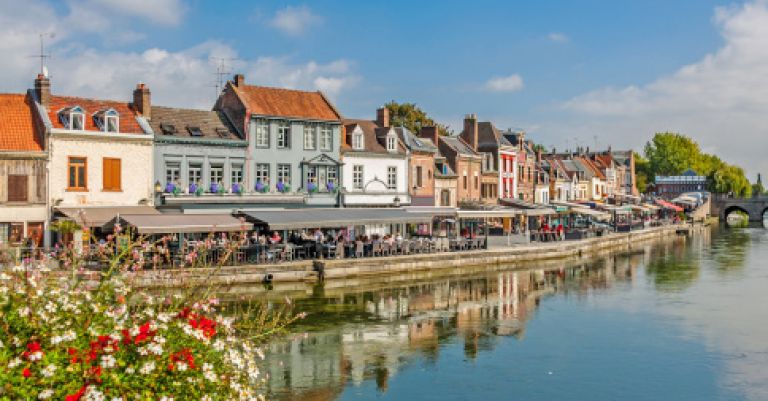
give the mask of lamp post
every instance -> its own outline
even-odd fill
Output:
[[[394,207],[400,207],[401,198],[400,200],[399,196],[395,196],[394,200],[393,198],[393,203]]]
[[[155,204],[159,204],[163,202],[161,196],[163,189],[162,184],[157,180],[154,185],[155,199]]]

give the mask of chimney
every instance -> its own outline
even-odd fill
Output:
[[[136,88],[133,92],[133,106],[138,113],[148,120],[151,120],[151,93],[148,87],[143,83],[138,83]]]
[[[474,150],[478,150],[478,123],[476,114],[466,114],[464,121],[464,130],[462,134],[463,138]]]
[[[524,146],[525,138],[525,133],[521,131],[520,130],[518,137],[518,145],[520,150],[522,150]]]
[[[243,74],[236,74],[234,77],[233,84],[234,82],[234,86],[239,87],[241,87],[245,85],[245,79]]]
[[[50,80],[42,74],[38,74],[38,75],[34,82],[34,86],[35,94],[38,100],[42,106],[47,108],[50,104],[51,98],[50,84]]]
[[[389,111],[387,107],[380,107],[382,108],[377,109],[376,121],[377,125],[378,125],[382,127],[389,127],[390,125],[390,116]]]
[[[420,130],[419,135],[420,137],[432,140],[434,142],[435,146],[439,146],[439,130],[437,126],[423,126]]]

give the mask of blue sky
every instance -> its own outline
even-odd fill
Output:
[[[768,147],[768,128],[762,118],[768,95],[755,93],[768,88],[768,52],[768,9],[765,1],[735,2],[703,0],[691,1],[478,1],[386,2],[338,1],[309,2],[166,0],[68,0],[64,1],[28,0],[22,3],[0,0],[0,50],[17,57],[0,61],[0,72],[8,78],[0,81],[0,91],[17,91],[28,87],[35,73],[34,60],[26,56],[36,53],[37,34],[43,30],[57,33],[48,40],[53,58],[48,62],[55,93],[127,99],[137,80],[151,85],[155,102],[177,106],[210,107],[215,94],[216,57],[225,57],[230,72],[244,72],[248,83],[325,90],[346,117],[372,117],[376,107],[390,100],[415,102],[440,121],[458,128],[464,114],[476,112],[481,120],[491,120],[500,128],[522,128],[542,144],[563,149],[574,144],[638,148],[658,130],[678,131],[694,137],[706,149],[745,166],[751,174],[768,169],[763,153]],[[750,145],[746,154],[734,143],[722,143],[724,130]]]

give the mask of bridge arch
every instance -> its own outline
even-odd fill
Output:
[[[722,217],[724,220],[727,219],[730,214],[738,211],[743,213],[748,216],[749,221],[754,221],[753,217],[749,212],[748,210],[741,206],[737,205],[731,205],[727,207],[726,207],[723,212]]]

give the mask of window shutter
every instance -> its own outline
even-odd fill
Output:
[[[121,190],[121,159],[105,158],[103,160],[103,190],[113,190],[117,191]]]
[[[8,175],[8,186],[7,190],[8,194],[8,202],[24,202],[28,200],[28,177],[25,175]]]

